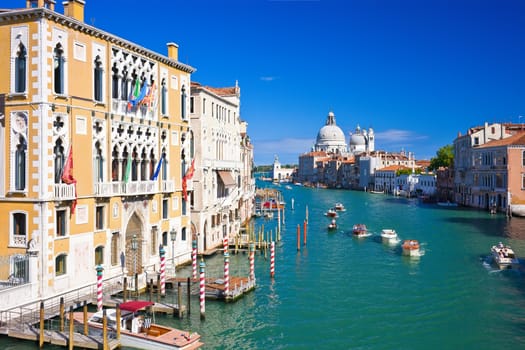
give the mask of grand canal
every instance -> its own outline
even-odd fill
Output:
[[[281,239],[277,244],[274,280],[269,277],[269,257],[258,253],[255,260],[256,290],[233,303],[206,301],[206,319],[200,321],[198,299],[193,297],[190,317],[180,320],[170,317],[157,317],[157,322],[201,333],[206,349],[488,349],[525,348],[525,273],[518,270],[495,270],[486,258],[492,245],[500,241],[511,245],[519,256],[525,257],[525,219],[514,218],[508,221],[504,216],[459,208],[448,209],[429,204],[421,204],[417,200],[354,191],[315,189],[281,186],[287,206]],[[382,228],[394,228],[402,239],[412,238],[421,241],[424,255],[418,259],[403,258],[399,246],[389,247],[382,244],[379,235]],[[328,220],[323,213],[337,202],[343,203],[347,209],[338,219],[339,229],[332,233],[326,231]],[[238,253],[230,258],[230,275],[248,275],[248,255]],[[222,277],[223,257],[219,254],[206,260],[206,276]],[[297,251],[296,229],[305,219],[307,205],[309,219],[307,244]],[[365,223],[373,235],[363,239],[352,238],[351,228],[354,223]],[[33,349],[36,345],[0,337],[4,349]],[[256,225],[265,224],[265,230],[276,230],[276,220],[257,219]],[[190,276],[189,268],[178,270],[178,276]],[[290,208],[294,198],[294,211]]]

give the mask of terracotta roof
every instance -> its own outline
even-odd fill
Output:
[[[235,87],[227,87],[217,88],[209,86],[204,86],[201,84],[197,82],[192,81],[191,83],[191,87],[202,88],[214,93],[215,94],[221,96],[228,96],[237,94],[237,92],[238,88],[234,86]]]
[[[395,171],[404,169],[408,169],[410,168],[400,165],[392,165],[379,169],[377,169],[376,172],[383,171]]]
[[[475,148],[485,148],[502,146],[519,145],[524,145],[525,147],[525,132],[520,132],[518,133],[513,135],[509,137],[502,139],[491,141],[488,142]]]

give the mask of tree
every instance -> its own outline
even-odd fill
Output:
[[[452,145],[447,145],[438,149],[436,153],[436,157],[431,158],[429,168],[432,170],[436,170],[440,167],[450,167],[453,163],[454,158],[453,147]]]

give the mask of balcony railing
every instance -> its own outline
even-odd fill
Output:
[[[75,184],[65,184],[61,183],[63,184],[54,184],[54,193],[55,199],[62,200],[70,200],[75,199]]]
[[[112,183],[108,182],[99,182],[101,183],[96,183],[94,184],[94,188],[95,196],[108,197],[113,195],[112,187]]]
[[[175,190],[175,184],[173,180],[163,180],[161,183],[161,192],[165,193],[170,192],[174,192]]]

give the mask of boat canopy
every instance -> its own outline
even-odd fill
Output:
[[[123,310],[134,312],[138,311],[146,307],[154,305],[154,302],[137,300],[135,301],[131,301],[123,303],[120,304],[120,309]]]

